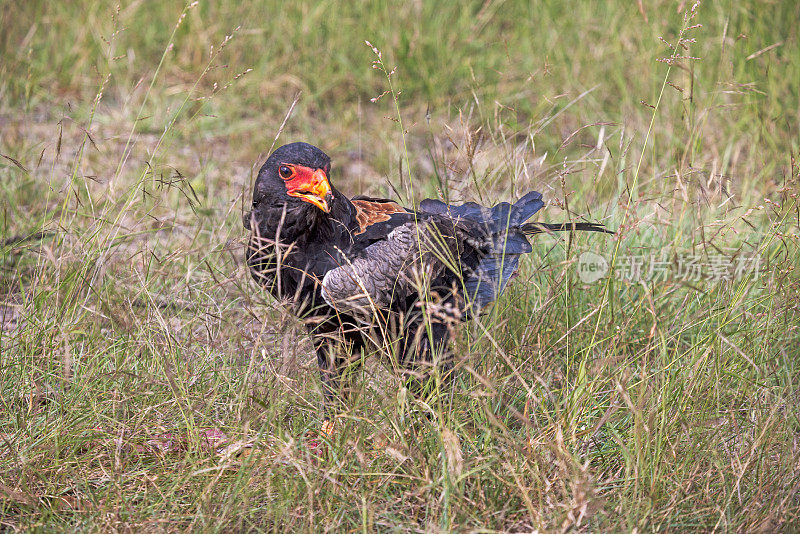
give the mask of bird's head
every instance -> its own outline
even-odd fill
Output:
[[[255,184],[253,196],[253,207],[255,211],[262,207],[272,208],[285,206],[289,209],[308,207],[326,214],[330,212],[334,191],[329,181],[328,175],[330,171],[330,158],[317,147],[301,142],[296,142],[279,147],[269,157],[260,170]]]

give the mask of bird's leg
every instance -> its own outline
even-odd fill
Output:
[[[337,352],[332,346],[333,342],[329,339],[321,337],[315,337],[314,341],[319,369],[323,396],[323,420],[321,428],[322,432],[328,436],[332,435],[335,426],[333,418],[336,412],[335,406],[338,404],[340,391],[341,379],[341,362],[337,361]]]
[[[324,407],[323,412],[323,422],[320,431],[329,436],[333,434],[335,426],[334,418],[340,405],[345,405],[349,396],[349,388],[342,385],[343,374],[349,364],[353,363],[353,355],[360,347],[359,340],[348,332],[343,332],[339,335],[327,334],[322,335],[312,331],[316,351],[322,387]]]

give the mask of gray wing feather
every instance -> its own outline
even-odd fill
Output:
[[[416,223],[410,222],[396,228],[383,240],[367,247],[360,256],[325,274],[322,283],[322,296],[328,304],[341,312],[371,315],[378,309],[388,309],[395,301],[404,300],[414,293],[426,291],[426,283],[440,274],[450,263],[458,258],[458,244],[452,233],[443,232],[440,226],[429,221]]]

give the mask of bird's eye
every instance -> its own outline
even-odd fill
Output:
[[[281,165],[278,170],[280,175],[283,179],[287,179],[291,177],[293,173],[292,169],[288,166],[284,165]]]

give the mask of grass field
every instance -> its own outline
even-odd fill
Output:
[[[795,532],[800,530],[800,209],[800,76],[799,3],[790,0],[587,2],[501,0],[465,3],[283,2],[31,2],[4,3],[0,22],[0,531],[408,531],[549,532],[664,531]],[[377,358],[367,358],[356,394],[323,458],[308,450],[321,421],[321,396],[313,350],[296,318],[252,283],[242,257],[246,237],[241,221],[257,170],[274,145],[305,139],[333,156],[333,183],[346,193],[387,196],[411,203],[425,197],[493,202],[540,190],[549,202],[539,221],[602,221],[618,235],[539,236],[519,275],[489,315],[458,332],[458,379],[431,399],[412,399]],[[602,257],[612,270],[596,282],[582,277],[587,252]]]

